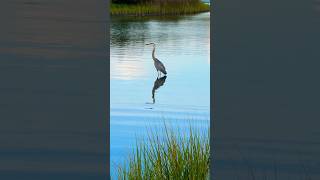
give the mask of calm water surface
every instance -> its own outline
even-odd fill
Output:
[[[209,57],[210,39],[210,13],[203,13],[197,15],[178,17],[168,17],[164,18],[156,17],[141,18],[133,17],[113,17],[111,24],[111,57],[110,61],[111,95],[110,99],[111,111],[111,169],[114,175],[114,165],[122,162],[128,155],[135,143],[135,137],[143,137],[147,127],[152,127],[158,125],[162,125],[165,119],[171,126],[181,128],[191,125],[203,129],[208,128],[209,124],[210,84],[210,61]],[[144,44],[152,42],[157,43],[155,56],[164,63],[167,69],[168,74],[166,78],[157,79],[157,73],[154,67],[152,57],[152,47]]]
[[[320,180],[320,143],[319,116],[320,88],[319,79],[320,53],[319,49],[320,35],[320,4],[318,0],[284,0],[280,1],[274,0],[263,1],[247,0],[239,1],[220,1],[214,15],[214,31],[215,35],[213,56],[214,62],[215,93],[214,148],[214,175],[213,179],[218,180],[241,179],[252,180]]]
[[[0,39],[0,125],[0,180],[7,180],[58,180],[70,179],[87,180],[106,179],[106,161],[107,157],[106,150],[106,130],[107,109],[106,96],[107,68],[108,62],[106,53],[105,38],[106,24],[104,2],[97,0],[88,1],[82,0],[52,0],[33,1],[28,0],[1,0],[0,5],[1,18]]]

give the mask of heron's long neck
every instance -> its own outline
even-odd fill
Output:
[[[155,47],[153,47],[152,56],[153,60],[155,60]]]

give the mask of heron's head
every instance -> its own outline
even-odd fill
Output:
[[[148,43],[144,45],[153,45],[153,47],[155,47],[155,43]]]

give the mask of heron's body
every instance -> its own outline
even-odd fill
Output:
[[[149,43],[152,44],[153,44],[152,58],[154,62],[154,65],[157,71],[162,73],[166,75],[167,73],[166,69],[163,63],[155,57],[155,44],[153,43]],[[149,45],[148,43],[147,45]]]
[[[165,67],[162,62],[157,59],[155,60],[154,61],[154,65],[157,71],[159,71],[166,75],[167,73]]]

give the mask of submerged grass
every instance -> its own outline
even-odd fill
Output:
[[[201,2],[197,2],[199,3],[193,3],[171,4],[164,4],[160,5],[152,4],[118,4],[112,3],[111,6],[111,15],[130,15],[136,16],[157,15],[178,15],[193,14],[201,12],[206,12],[210,10],[210,9],[209,5]]]
[[[118,167],[118,179],[125,180],[132,180],[130,179],[139,180],[150,180],[183,179],[195,179],[200,180],[205,179],[209,179],[210,146],[209,141],[209,132],[202,133],[191,128],[190,128],[189,133],[180,133],[169,128],[166,125],[161,131],[164,136],[160,136],[157,131],[149,131],[148,138],[137,143],[134,151],[129,157],[128,161]]]

